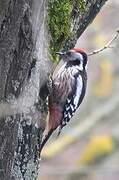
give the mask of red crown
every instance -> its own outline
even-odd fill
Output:
[[[70,50],[75,50],[77,52],[83,52],[81,53],[85,52],[85,50],[81,48],[73,48]]]

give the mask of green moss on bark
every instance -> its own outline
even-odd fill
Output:
[[[49,46],[50,53],[52,57],[53,60],[57,59],[56,58],[56,52],[60,50],[62,47],[63,42],[69,37],[72,36],[71,28],[71,24],[72,20],[71,17],[73,8],[75,7],[76,9],[81,11],[84,10],[85,6],[85,1],[83,0],[74,0],[76,1],[70,0],[49,0],[48,9],[48,22],[49,30],[51,34],[50,47]]]

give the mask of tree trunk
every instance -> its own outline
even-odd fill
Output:
[[[44,56],[45,50],[45,22],[44,24],[45,16],[45,2],[42,0],[34,0],[32,3],[32,0],[2,0],[0,3],[0,97],[2,112],[2,116],[0,120],[0,179],[4,180],[11,179],[19,179],[32,180],[37,177],[39,160],[39,150],[40,142],[42,134],[42,130],[40,122],[40,119],[43,119],[43,114],[45,106],[43,105],[39,96],[39,91],[42,84],[46,78],[48,70],[47,69],[47,61],[46,59],[47,55]]]
[[[47,35],[45,23],[46,15],[46,1],[42,0],[1,0],[0,3],[0,103],[1,101],[0,108],[0,180],[12,180],[17,179],[32,180],[37,178],[39,163],[39,149],[44,127],[44,121],[47,110],[45,103],[45,99],[48,93],[46,83],[47,79],[47,75],[50,71],[50,64],[47,59]],[[74,46],[77,39],[91,22],[99,11],[106,0],[95,0],[95,2],[89,1],[86,6],[86,10],[83,12],[75,12],[75,6],[72,16],[72,20],[74,36],[71,38],[65,40],[62,47],[66,47],[66,48]],[[80,18],[82,14],[82,21]]]

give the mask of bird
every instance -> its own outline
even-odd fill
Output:
[[[70,120],[73,116],[83,100],[86,92],[87,82],[87,68],[88,58],[86,53],[83,49],[75,47],[69,50],[57,52],[56,54],[58,54],[63,63],[61,67],[56,67],[57,71],[54,71],[54,72],[50,80],[50,84],[52,84],[48,98],[49,117],[47,122],[46,129],[44,135],[44,137],[41,143],[40,150],[40,152],[54,131],[55,131],[58,127],[59,129],[58,135],[59,135],[63,127],[65,127]]]

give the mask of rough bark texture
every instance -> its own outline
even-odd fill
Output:
[[[8,113],[4,112],[4,117],[0,117],[0,179],[3,180],[19,179],[30,180],[36,179],[38,173],[39,157],[39,148],[43,130],[41,120],[44,119],[44,115],[46,111],[45,103],[45,98],[47,94],[47,89],[42,87],[42,92],[40,91],[43,84],[46,81],[48,69],[44,66],[47,66],[47,57],[43,55],[46,53],[44,49],[46,40],[45,37],[45,13],[46,5],[44,0],[1,0],[0,3],[0,102],[4,104],[5,102],[9,107],[9,103],[13,105],[13,111]],[[96,0],[94,1],[88,1],[85,12],[77,12],[75,8],[72,16],[73,22],[72,20],[73,27],[72,31],[75,32],[73,38],[66,40],[64,44],[67,48],[75,45],[77,39],[97,14],[106,0]]]
[[[37,53],[38,48],[44,49],[38,45],[37,40],[38,38],[40,42],[40,37],[43,36],[44,31],[43,26],[44,16],[44,2],[40,0],[39,1],[23,0],[2,0],[0,3],[0,99],[1,103],[13,103],[16,109],[17,113],[13,110],[10,114],[16,113],[14,115],[8,116],[1,118],[0,123],[0,179],[4,180],[11,179],[34,179],[37,177],[39,160],[39,149],[42,130],[37,121],[37,125],[32,121],[35,121],[35,118],[39,120],[42,114],[41,100],[39,100],[39,94],[41,81],[40,80],[40,72],[39,70],[42,63],[38,61],[42,60]],[[40,13],[37,8],[36,8],[37,4],[40,9]],[[35,66],[36,62],[41,64]],[[33,29],[38,28],[38,32]],[[44,70],[44,80],[46,75]],[[36,17],[39,20],[35,20]],[[32,71],[33,67],[35,69]],[[34,30],[34,33],[31,31]]]
[[[68,49],[74,47],[77,41],[77,40],[85,30],[87,27],[94,19],[101,9],[103,5],[104,5],[107,0],[86,0],[86,6],[84,10],[83,11],[78,10],[78,8],[74,6],[72,13],[72,32],[73,36],[68,39],[67,38],[64,42],[63,49]]]

